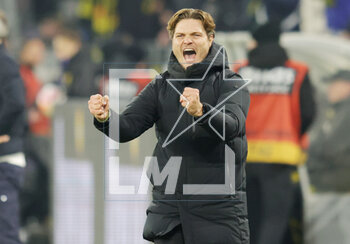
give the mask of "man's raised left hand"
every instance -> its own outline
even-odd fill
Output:
[[[186,87],[180,97],[180,102],[182,106],[186,108],[188,113],[192,116],[197,117],[199,117],[203,115],[203,105],[200,101],[200,97],[199,90],[194,88]]]

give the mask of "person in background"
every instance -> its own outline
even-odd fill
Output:
[[[310,133],[310,144],[308,152],[307,167],[310,185],[310,191],[312,194],[312,208],[308,213],[307,226],[312,233],[317,228],[314,234],[307,236],[310,243],[326,244],[330,243],[335,244],[341,244],[350,243],[350,235],[348,226],[350,226],[350,198],[349,194],[350,190],[350,139],[349,135],[350,113],[350,71],[346,68],[337,70],[333,73],[324,77],[323,82],[326,89],[319,90],[318,102],[321,108],[314,125]]]
[[[315,114],[315,106],[312,89],[308,74],[308,67],[301,63],[289,59],[285,49],[280,46],[279,41],[281,32],[279,22],[269,22],[257,28],[252,34],[255,41],[255,47],[248,54],[248,60],[236,69],[242,77],[253,80],[248,87],[251,97],[251,105],[247,120],[246,128],[248,143],[247,172],[247,188],[248,212],[251,234],[251,244],[281,244],[302,243],[302,199],[298,173],[298,165],[302,163],[302,138],[311,124]]]
[[[65,89],[68,98],[78,98],[87,97],[99,91],[96,76],[98,59],[92,50],[88,47],[83,46],[79,33],[73,29],[65,29],[63,28],[53,40],[53,45],[56,56],[62,62],[63,72],[61,84]]]
[[[350,71],[346,70],[340,70],[325,79],[329,83],[326,95],[327,104],[320,114],[317,125],[313,131],[315,136],[310,141],[309,155],[307,163],[311,184],[317,192],[329,192],[346,193],[350,192],[350,166],[349,162],[350,158],[350,139],[349,135],[350,113]]]
[[[34,72],[34,68],[41,63],[44,57],[45,53],[45,46],[43,42],[39,39],[32,39],[27,41],[24,45],[20,55],[20,72],[25,85],[26,91],[26,103],[28,110],[28,117],[30,129],[31,132],[39,136],[48,136],[50,132],[50,119],[43,113],[40,110],[36,104],[36,98],[39,92],[42,87],[42,82],[39,80]]]
[[[18,66],[14,61],[7,53],[5,49],[6,42],[9,32],[7,20],[4,14],[0,11],[0,104],[0,194],[0,244],[19,244],[19,230],[20,226],[19,219],[19,199],[18,194],[20,189],[20,185],[24,167],[26,163],[23,151],[23,139],[25,132],[26,125],[25,94],[23,82],[21,79]]]
[[[60,62],[57,58],[54,52],[53,45],[53,39],[58,33],[62,27],[62,23],[58,18],[49,17],[44,19],[38,23],[38,37],[45,45],[45,56],[43,60],[38,64],[37,64],[35,68],[35,72],[39,80],[44,84],[54,83],[60,79],[62,72],[62,68]]]
[[[50,154],[51,145],[50,141],[51,131],[51,118],[43,111],[38,99],[38,95],[42,90],[43,84],[38,78],[34,70],[43,60],[45,56],[45,45],[41,39],[35,38],[29,40],[24,43],[20,56],[20,71],[26,90],[26,105],[28,113],[29,130],[25,138],[25,152],[27,164],[24,176],[24,183],[20,194],[21,200],[21,223],[25,226],[35,223],[43,224],[47,219],[49,212],[49,185],[48,170],[49,172],[51,153]],[[32,233],[29,233],[29,239],[34,238]]]

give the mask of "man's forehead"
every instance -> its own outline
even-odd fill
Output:
[[[196,19],[185,19],[178,22],[175,28],[175,33],[179,33],[179,32],[183,33],[204,32],[205,32],[203,25],[201,21]]]

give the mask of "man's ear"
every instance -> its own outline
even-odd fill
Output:
[[[214,36],[212,33],[208,38],[210,42],[210,44],[211,46],[214,40]]]

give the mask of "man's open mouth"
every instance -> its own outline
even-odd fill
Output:
[[[186,49],[184,49],[183,54],[184,58],[187,64],[188,63],[193,63],[195,61],[196,53],[194,49],[188,48]]]

